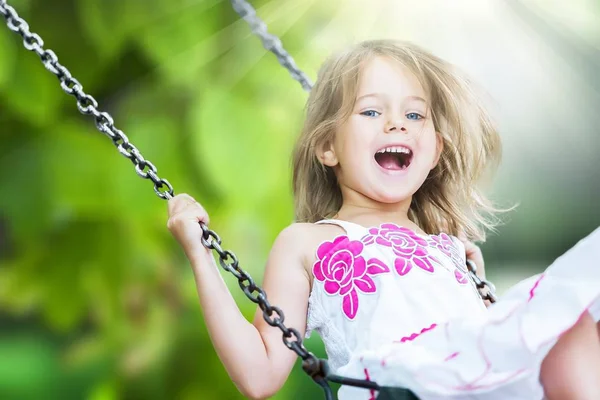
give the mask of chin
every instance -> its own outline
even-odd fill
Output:
[[[391,191],[387,190],[387,191],[377,193],[372,196],[368,196],[372,198],[372,199],[385,204],[395,204],[399,203],[410,202],[414,193],[413,191],[408,191],[404,190],[400,191]]]

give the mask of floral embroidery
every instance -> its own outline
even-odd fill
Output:
[[[468,284],[468,271],[466,267],[466,262],[464,257],[459,253],[458,248],[450,236],[444,233],[437,235],[431,235],[429,239],[429,245],[439,250],[444,254],[451,259],[456,269],[454,272],[454,276],[459,284]]]
[[[434,272],[434,268],[431,261],[439,263],[436,259],[427,253],[427,249],[428,243],[426,239],[407,228],[398,226],[394,224],[383,224],[378,228],[374,227],[369,229],[369,233],[362,238],[362,242],[366,245],[377,243],[384,246],[391,247],[396,256],[394,264],[397,273],[402,276],[405,275],[415,266],[427,272]]]
[[[467,272],[464,255],[460,254],[457,247],[450,236],[445,233],[441,233],[438,235],[431,235],[429,238],[429,242],[430,246],[438,249],[451,259],[457,268],[463,272]]]
[[[454,275],[458,283],[463,285],[468,283],[469,281],[467,274],[463,273],[457,269],[454,271]]]
[[[383,261],[373,257],[367,261],[361,256],[364,246],[360,241],[352,241],[346,236],[338,236],[333,242],[325,241],[317,248],[317,260],[313,266],[313,274],[318,281],[324,282],[324,288],[327,294],[342,296],[342,310],[347,317],[352,320],[357,314],[359,302],[358,291],[365,293],[376,293],[376,286],[371,276],[390,271]]]

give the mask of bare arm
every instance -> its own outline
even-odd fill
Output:
[[[265,398],[271,396],[280,389],[290,372],[295,360],[295,354],[284,346],[279,329],[269,326],[262,317],[262,311],[258,309],[252,325],[242,314],[230,293],[212,256],[202,245],[200,241],[201,231],[198,224],[199,220],[209,220],[203,208],[191,198],[183,196],[170,200],[170,210],[169,228],[182,245],[192,265],[200,302],[207,328],[215,349],[230,377],[244,396],[254,399]],[[263,287],[271,304],[280,307],[284,312],[286,326],[296,328],[302,336],[305,331],[307,308],[310,284],[303,265],[303,253],[298,247],[298,243],[302,243],[307,229],[302,225],[292,225],[281,232],[274,244],[268,259],[264,278]]]

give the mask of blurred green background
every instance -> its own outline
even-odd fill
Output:
[[[93,120],[78,113],[73,99],[62,92],[55,77],[46,71],[35,55],[23,49],[19,37],[0,26],[0,399],[241,399],[212,349],[199,309],[191,271],[181,250],[166,230],[166,203],[155,196],[150,183],[137,177],[132,166],[93,125]],[[271,244],[278,232],[294,220],[290,187],[290,151],[301,124],[305,92],[250,33],[226,0],[11,0],[12,4],[90,93],[115,117],[116,124],[176,189],[196,197],[210,212],[212,226],[258,282]],[[600,3],[596,0],[555,1],[433,0],[417,2],[401,0],[356,1],[263,0],[252,2],[273,33],[279,35],[299,66],[313,79],[324,56],[334,48],[358,40],[377,37],[396,37],[415,41],[464,68],[486,89],[505,142],[504,162],[490,191],[501,205],[521,204],[483,245],[489,275],[501,292],[523,277],[537,272],[600,224],[600,170],[597,166],[600,149]],[[277,399],[306,399],[320,396],[320,390],[297,367]],[[243,297],[233,277],[225,278],[246,317],[253,317],[255,307]],[[306,343],[318,356],[325,356],[316,334]]]

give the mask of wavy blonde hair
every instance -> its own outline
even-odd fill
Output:
[[[498,133],[482,103],[475,94],[474,87],[454,66],[411,43],[392,40],[375,40],[362,42],[328,58],[320,69],[317,81],[310,93],[306,106],[306,119],[293,153],[293,187],[297,222],[313,222],[334,216],[342,206],[342,195],[333,169],[322,164],[317,157],[317,151],[333,139],[338,126],[350,116],[355,105],[360,75],[364,65],[374,57],[383,56],[396,61],[414,73],[427,93],[434,126],[443,141],[443,150],[439,162],[413,197],[408,217],[429,234],[444,232],[453,235],[464,235],[471,240],[484,241],[486,230],[493,230],[499,221],[496,215],[500,210],[494,207],[478,186],[486,171],[496,169],[501,157],[501,145]]]

